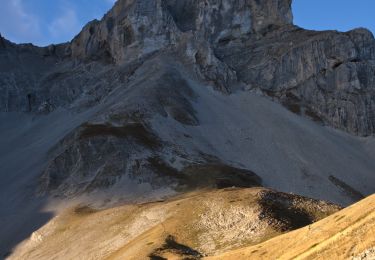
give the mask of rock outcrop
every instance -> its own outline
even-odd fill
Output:
[[[292,24],[291,5],[291,0],[264,1],[248,0],[244,1],[214,0],[207,1],[193,0],[180,1],[174,0],[142,1],[124,0],[117,2],[112,10],[106,14],[101,21],[94,21],[86,25],[80,34],[72,41],[71,48],[73,57],[94,59],[100,57],[119,64],[128,62],[141,56],[173,45],[177,45],[187,37],[183,35],[189,33],[194,35],[194,41],[202,40],[212,43],[243,37],[248,35],[265,31],[270,28]]]
[[[364,29],[358,29],[345,33],[331,31],[323,32],[306,31],[295,27],[285,27],[277,30],[269,31],[259,39],[250,38],[243,42],[233,41],[218,47],[215,53],[231,68],[236,71],[239,79],[247,84],[249,88],[260,89],[269,95],[279,100],[295,112],[310,115],[316,120],[323,121],[332,126],[355,134],[368,136],[374,133],[375,90],[374,86],[375,56],[375,42],[371,33]]]

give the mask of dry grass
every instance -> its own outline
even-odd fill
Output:
[[[215,257],[207,258],[208,259],[348,259],[371,251],[375,244],[375,196],[372,196],[312,225],[274,238],[258,245],[247,247],[229,252]]]
[[[240,189],[231,188],[219,190],[200,190],[163,201],[118,207],[104,210],[96,210],[89,207],[80,205],[57,216],[45,226],[33,234],[33,239],[29,240],[18,248],[11,259],[148,259],[198,259],[203,256],[211,255],[240,248],[247,245],[256,244],[283,233],[269,224],[270,219],[261,217],[262,207],[259,202],[261,194],[269,190],[261,188]],[[282,193],[274,193],[274,196],[280,195],[281,201],[286,195]],[[302,202],[309,201],[301,198]],[[328,212],[319,213],[323,215]]]

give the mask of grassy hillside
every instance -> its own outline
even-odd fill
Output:
[[[324,202],[262,188],[253,188],[247,189],[232,188],[220,190],[208,190],[198,191],[163,201],[142,204],[128,205],[102,210],[94,209],[88,206],[80,206],[72,208],[60,214],[39,230],[34,233],[31,238],[17,248],[11,259],[186,259],[197,259],[260,243],[271,238],[319,220],[339,210],[338,206]]]
[[[375,194],[333,215],[314,224],[274,238],[258,245],[247,247],[222,254],[206,259],[308,259],[349,259],[354,257],[354,259],[375,259]]]

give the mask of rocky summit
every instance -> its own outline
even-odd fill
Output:
[[[328,201],[345,206],[358,201],[375,192],[375,41],[371,32],[362,28],[346,32],[305,30],[293,24],[291,0],[119,0],[101,20],[89,22],[71,42],[39,48],[30,44],[15,44],[0,36],[0,202],[1,212],[0,256],[10,256],[17,246],[56,215],[76,205],[88,205],[96,210],[127,204],[155,201],[199,190],[212,190],[233,187],[247,189],[260,186]],[[30,243],[42,243],[44,238],[34,234]],[[313,216],[327,214],[317,207]],[[170,237],[169,242],[176,246],[176,241]],[[276,196],[268,200],[275,201],[281,199]],[[156,255],[165,255],[161,253],[154,247]],[[232,243],[224,248],[236,248]],[[276,235],[270,231],[266,237]],[[29,245],[19,251],[26,252]],[[42,253],[47,258],[54,255]],[[216,253],[210,249],[207,254]]]

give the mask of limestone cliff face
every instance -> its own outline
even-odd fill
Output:
[[[2,75],[0,85],[2,91],[0,107],[3,111],[23,111],[50,110],[54,107],[69,106],[77,100],[82,98],[82,93],[90,93],[91,97],[82,102],[89,106],[112,89],[119,78],[127,78],[120,72],[105,73],[115,79],[105,87],[95,84],[94,75],[103,73],[103,66],[127,67],[125,75],[157,52],[174,52],[174,56],[182,62],[190,64],[199,76],[219,90],[229,93],[239,84],[245,83],[247,89],[259,89],[283,103],[296,112],[313,117],[330,125],[358,135],[372,135],[375,130],[374,99],[374,84],[375,42],[371,33],[364,29],[360,29],[345,33],[331,31],[319,32],[302,30],[292,25],[291,0],[260,1],[256,0],[205,0],[157,0],[153,1],[137,0],[119,0],[101,21],[89,22],[70,44],[39,48],[28,45],[17,46],[1,38],[0,47]]]
[[[323,121],[334,127],[339,128],[358,135],[373,135],[375,128],[374,113],[375,105],[374,101],[375,95],[375,42],[371,33],[363,28],[344,33],[332,31],[321,32],[307,31],[292,27],[285,27],[274,31],[270,31],[259,39],[248,38],[245,42],[234,41],[220,46],[215,50],[218,57],[236,71],[239,80],[246,82],[249,88],[261,89],[269,95],[281,101],[295,112],[310,115],[316,120]]]
[[[162,1],[133,1],[128,0],[117,2],[115,6],[110,12],[106,14],[102,21],[94,21],[85,26],[82,32],[72,41],[71,48],[72,56],[85,59],[102,58],[108,58],[108,60],[118,64],[128,62],[138,58],[143,55],[162,49],[176,41],[177,29],[171,17],[165,12]]]
[[[135,61],[162,50],[173,49],[180,55],[179,59],[189,59],[193,66],[197,66],[200,76],[213,83],[215,88],[225,92],[230,92],[230,87],[238,82],[234,72],[229,69],[226,64],[219,61],[214,54],[212,46],[235,39],[246,38],[250,35],[262,33],[270,28],[278,28],[292,23],[292,18],[290,6],[292,1],[262,1],[248,0],[244,1],[214,0],[207,1],[197,0],[180,1],[172,0],[144,1],[123,0],[117,2],[113,9],[105,15],[101,21],[94,21],[85,26],[81,33],[71,42],[70,52],[72,57],[82,60],[99,60],[119,65]]]
[[[102,56],[116,63],[128,62],[141,56],[176,44],[183,39],[182,34],[189,32],[193,33],[196,38],[200,38],[211,43],[228,40],[255,33],[266,31],[270,28],[291,24],[292,18],[290,6],[291,0],[264,1],[250,0],[238,0],[234,1],[224,0],[188,0],[184,1],[170,0],[136,1],[132,0],[123,0],[117,2],[113,9],[100,21],[94,21],[85,26],[83,30],[72,42],[72,56],[82,58],[93,58]]]

